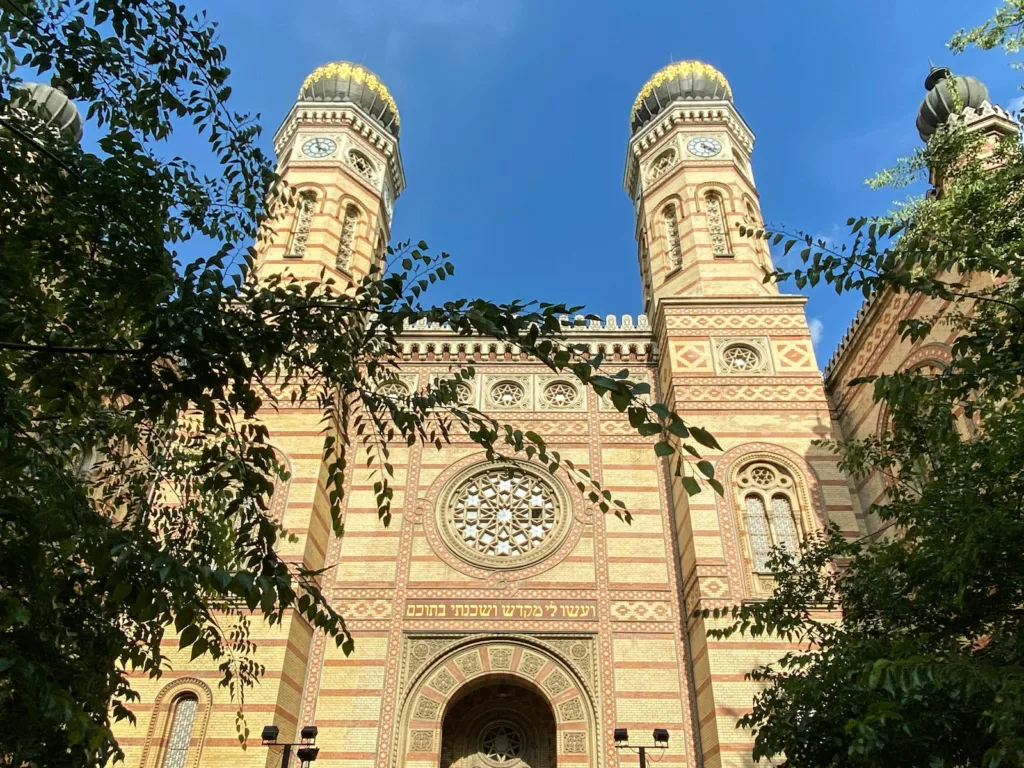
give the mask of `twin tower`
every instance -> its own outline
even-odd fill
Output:
[[[714,67],[697,61],[680,61],[663,68],[644,84],[633,104],[624,183],[634,205],[645,311],[652,316],[659,301],[668,297],[705,296],[739,297],[762,296],[776,291],[762,282],[764,268],[772,268],[765,243],[739,235],[739,225],[762,226],[750,159],[755,138],[733,104],[732,91],[726,78]],[[287,271],[298,276],[317,276],[323,266],[338,271],[338,280],[362,278],[371,262],[380,258],[390,237],[393,206],[406,184],[399,146],[401,122],[397,105],[384,83],[364,66],[337,61],[318,68],[307,77],[290,112],[274,138],[280,171],[291,186],[312,194],[280,228],[264,250],[260,270]]]

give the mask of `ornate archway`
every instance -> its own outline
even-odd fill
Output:
[[[412,764],[456,768],[546,768],[570,762],[582,767],[599,765],[599,745],[594,694],[566,658],[536,639],[520,636],[470,638],[450,646],[424,666],[409,684],[394,734],[391,766],[402,768]],[[472,709],[463,702],[488,701],[465,718],[459,714]],[[552,735],[553,739],[546,752],[543,744]],[[518,738],[521,744],[517,747],[508,743]],[[488,748],[496,757],[487,760]],[[512,761],[503,763],[499,753]]]
[[[557,731],[554,713],[546,697],[519,678],[510,675],[496,674],[492,676],[481,676],[461,688],[456,698],[451,701],[443,717],[440,745],[440,768],[555,768],[557,761]]]

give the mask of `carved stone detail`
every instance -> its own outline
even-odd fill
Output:
[[[452,690],[456,683],[456,680],[448,670],[443,669],[435,675],[430,683],[433,688],[439,692],[445,694]]]
[[[481,661],[478,652],[475,650],[463,655],[456,659],[456,664],[467,677],[478,673],[482,671]]]
[[[563,752],[571,754],[581,754],[586,752],[586,734],[582,732],[568,732],[564,734],[563,743]]]
[[[491,648],[489,651],[489,660],[491,668],[497,670],[507,670],[511,668],[511,663],[513,655],[513,648]]]
[[[421,719],[434,719],[438,714],[440,707],[440,703],[431,699],[424,697],[420,697],[414,711],[414,716]]]
[[[565,702],[560,705],[560,712],[562,720],[567,721],[576,721],[583,720],[585,716],[581,700],[577,697]]]
[[[528,653],[523,655],[522,659],[519,666],[519,671],[528,676],[532,677],[536,675],[544,665],[544,661],[541,657]]]
[[[550,694],[555,695],[559,694],[569,688],[570,682],[561,671],[555,669],[544,681],[542,685]]]
[[[419,752],[427,752],[431,750],[433,746],[433,731],[425,730],[415,730],[411,732],[411,745],[413,750]]]

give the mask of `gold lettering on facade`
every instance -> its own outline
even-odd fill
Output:
[[[574,620],[583,619],[597,619],[596,606],[591,603],[557,603],[550,601],[545,603],[528,601],[506,602],[473,603],[411,602],[407,604],[405,614],[407,618],[533,619],[545,619],[549,620],[566,619]]]

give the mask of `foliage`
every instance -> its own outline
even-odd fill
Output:
[[[1024,765],[1024,504],[1024,413],[1019,396],[1024,380],[1024,264],[1019,257],[1024,250],[1024,167],[1019,136],[1010,136],[993,146],[952,121],[932,138],[919,157],[893,170],[891,178],[899,184],[929,168],[941,194],[919,198],[893,216],[851,219],[849,244],[834,248],[801,232],[756,233],[790,250],[798,246],[803,268],[775,273],[771,279],[793,278],[799,286],[829,283],[839,292],[858,291],[875,303],[903,295],[933,309],[900,321],[899,332],[910,341],[953,334],[951,365],[942,372],[905,371],[850,383],[871,386],[891,418],[891,430],[875,438],[838,445],[842,468],[856,479],[880,472],[888,483],[888,500],[870,510],[881,526],[873,535],[849,542],[834,527],[807,541],[798,559],[776,551],[772,564],[778,588],[768,600],[714,613],[723,622],[710,632],[714,636],[775,634],[800,648],[750,674],[765,686],[740,724],[755,731],[755,757],[782,757],[787,766],[975,766]],[[1010,2],[990,24],[956,36],[954,48],[972,43],[991,48],[1020,33],[1024,5]]]
[[[110,730],[111,718],[131,718],[132,675],[157,676],[166,666],[167,631],[174,630],[179,647],[216,659],[239,705],[239,739],[248,735],[240,712],[244,692],[263,672],[251,657],[250,621],[276,622],[295,611],[352,650],[345,622],[319,591],[319,572],[278,557],[274,548],[287,534],[268,512],[275,482],[286,477],[257,415],[285,401],[313,403],[324,412],[324,474],[335,532],[340,532],[344,479],[359,450],[377,471],[376,506],[387,525],[393,498],[390,446],[420,441],[440,448],[459,429],[494,457],[520,452],[570,476],[598,509],[629,515],[589,474],[550,449],[540,437],[458,404],[456,382],[475,374],[471,367],[408,398],[377,393],[396,374],[401,329],[420,320],[447,324],[454,334],[512,342],[553,370],[569,373],[612,402],[663,456],[717,443],[659,404],[647,405],[649,390],[567,342],[563,317],[579,308],[535,302],[497,304],[479,299],[423,304],[425,290],[454,273],[449,257],[405,242],[359,286],[250,279],[254,237],[295,202],[259,148],[259,123],[230,109],[225,54],[214,25],[167,0],[2,0],[0,56],[0,532],[0,763],[21,766],[95,766],[121,755]],[[18,71],[58,75],[87,105],[96,148],[89,152],[44,126],[18,93]],[[162,156],[172,132],[190,125],[206,138],[216,166],[209,174],[185,158]],[[211,254],[186,263],[177,250],[187,243]],[[697,469],[718,488],[705,461]]]

